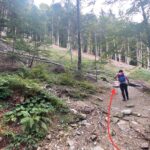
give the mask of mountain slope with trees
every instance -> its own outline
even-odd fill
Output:
[[[66,150],[75,149],[91,150],[104,149],[109,150],[114,149],[108,138],[107,129],[107,109],[109,102],[109,97],[112,87],[115,74],[119,69],[123,69],[129,76],[132,83],[138,84],[139,88],[130,88],[130,100],[124,103],[120,100],[121,96],[119,93],[114,98],[111,117],[111,136],[122,150],[127,148],[132,150],[149,149],[150,139],[149,133],[150,127],[149,109],[150,73],[149,69],[150,63],[150,27],[149,18],[150,4],[149,0],[132,0],[129,9],[125,14],[121,9],[119,15],[114,14],[112,10],[105,11],[101,8],[98,17],[92,12],[82,14],[82,7],[85,3],[89,5],[95,5],[95,0],[87,0],[83,1],[79,0],[63,0],[63,2],[56,2],[52,0],[52,5],[42,4],[38,7],[34,4],[34,0],[12,0],[0,0],[0,149],[21,150],[35,150],[33,149],[41,150],[45,149],[56,150],[62,149]],[[136,13],[140,13],[143,17],[143,21],[139,22],[134,22],[127,17]],[[106,4],[111,5],[129,1],[111,0],[106,0]],[[123,113],[127,109],[128,114]]]
[[[49,6],[45,4],[41,4],[38,9],[38,7],[34,5],[33,1],[27,0],[19,1],[15,0],[13,4],[8,0],[1,0],[0,14],[1,14],[0,18],[1,22],[0,27],[1,36],[13,39],[11,41],[12,45],[19,47],[19,43],[26,45],[25,49],[28,49],[29,42],[33,43],[32,44],[32,48],[29,48],[34,55],[38,55],[38,48],[42,43],[55,44],[59,46],[67,48],[71,51],[74,49],[78,49],[78,44],[77,35],[78,27],[76,11],[77,11],[76,6],[71,0],[67,0],[62,3],[53,3]],[[81,50],[86,53],[90,53],[94,55],[105,56],[116,60],[125,62],[129,64],[143,66],[141,67],[149,68],[150,64],[149,51],[149,27],[149,1],[140,0],[142,1],[132,1],[130,9],[127,11],[127,15],[133,15],[137,13],[141,13],[143,17],[143,21],[139,23],[130,21],[127,17],[123,17],[124,15],[120,13],[120,16],[116,16],[111,10],[108,12],[101,10],[98,17],[94,13],[85,14],[81,14],[80,18],[81,22],[80,28],[81,34]],[[119,0],[114,1],[108,0],[107,1],[108,4],[117,3]]]

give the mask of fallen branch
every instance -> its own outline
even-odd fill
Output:
[[[65,67],[63,65],[55,62],[48,59],[36,56],[34,56],[34,61],[38,61],[46,63],[54,64],[55,65],[62,66]],[[17,57],[24,59],[32,60],[33,59],[33,55],[29,55],[17,52],[15,52],[13,53],[17,55]],[[1,54],[5,54],[8,55],[12,53],[10,51],[6,52],[8,51],[0,51]]]

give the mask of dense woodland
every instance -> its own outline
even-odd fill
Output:
[[[129,64],[142,66],[149,69],[150,63],[149,49],[150,45],[150,27],[149,22],[150,4],[150,0],[132,0],[130,7],[125,14],[121,10],[119,16],[117,16],[110,10],[106,12],[100,8],[99,16],[97,16],[93,13],[81,14],[80,17],[81,45],[82,52],[94,54],[101,56],[106,56],[116,60],[125,62]],[[66,0],[60,3],[53,3],[49,6],[46,4],[42,4],[38,7],[35,5],[33,0],[14,0],[12,4],[10,0],[0,0],[0,37],[11,38],[15,44],[16,49],[23,49],[27,51],[31,49],[28,45],[29,42],[34,42],[36,47],[44,43],[51,44],[55,44],[62,47],[68,48],[68,50],[74,49],[78,49],[78,41],[77,30],[78,26],[77,19],[76,7],[76,3],[70,0]],[[128,16],[133,16],[138,13],[144,16],[140,23],[135,22],[131,22],[128,18]],[[119,0],[106,0],[106,5],[111,5],[119,2]],[[79,1],[81,5],[85,2]],[[89,4],[92,1],[88,1]]]

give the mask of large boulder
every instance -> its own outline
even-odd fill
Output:
[[[65,73],[66,71],[64,67],[62,66],[56,66],[51,70],[55,73]]]

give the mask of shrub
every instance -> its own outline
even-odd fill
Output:
[[[33,78],[37,78],[43,81],[45,81],[43,80],[47,81],[49,77],[49,74],[46,68],[47,67],[43,65],[39,65],[31,69],[31,70],[30,76]]]
[[[76,81],[73,76],[73,75],[69,73],[65,73],[61,75],[59,79],[59,84],[64,85],[71,86],[75,86],[76,85]]]
[[[23,130],[23,131],[22,135],[16,136],[15,137],[12,141],[11,145],[9,146],[14,146],[19,147],[21,143],[22,144],[25,144],[26,147],[32,149],[34,149],[34,147],[38,140],[45,136],[48,130],[48,125],[50,124],[51,120],[50,115],[55,111],[63,112],[68,109],[60,99],[51,95],[50,95],[47,93],[42,91],[37,93],[39,95],[30,98],[21,104],[17,104],[15,108],[5,114],[5,121],[11,123],[11,122],[18,123],[20,124]]]
[[[15,46],[15,49],[28,52],[32,50],[32,47],[26,43],[23,39],[19,40],[17,39],[14,46]]]
[[[30,76],[31,72],[32,71],[28,68],[24,67],[23,68],[19,68],[17,72],[15,73],[22,78],[26,78]]]
[[[19,69],[17,73],[20,77],[24,78],[35,79],[40,79],[42,81],[47,81],[49,78],[49,72],[47,70],[47,66],[43,65],[38,65],[30,69],[28,68],[23,68]]]
[[[8,98],[11,94],[12,92],[7,85],[8,85],[8,81],[2,78],[0,78],[0,99],[4,100],[4,99]]]
[[[78,82],[78,86],[83,90],[89,92],[87,93],[91,93],[91,94],[96,92],[96,87],[90,83],[86,81],[81,81],[83,82]]]
[[[20,134],[10,134],[8,135],[7,135],[11,141],[10,140],[11,144],[5,149],[10,150],[18,150],[22,149],[22,146],[25,146],[25,149],[23,150],[33,150],[37,149],[37,144],[39,140],[37,137],[36,139],[37,135]]]
[[[8,122],[19,122],[22,126],[25,132],[30,133],[30,134],[34,132],[37,133],[45,133],[43,132],[47,130],[47,123],[50,121],[48,117],[47,118],[48,113],[50,113],[54,111],[54,107],[52,106],[50,102],[46,102],[46,101],[37,97],[34,97],[27,100],[22,104],[18,104],[13,110],[5,114],[5,120]]]
[[[0,97],[1,99],[5,99],[12,95],[16,92],[20,95],[28,97],[26,96],[30,95],[35,95],[35,93],[41,90],[40,86],[32,80],[27,79],[23,79],[20,77],[16,75],[7,75],[3,76],[0,76]]]
[[[6,99],[11,96],[12,92],[9,88],[8,90],[8,87],[0,87],[0,100],[2,100]]]

